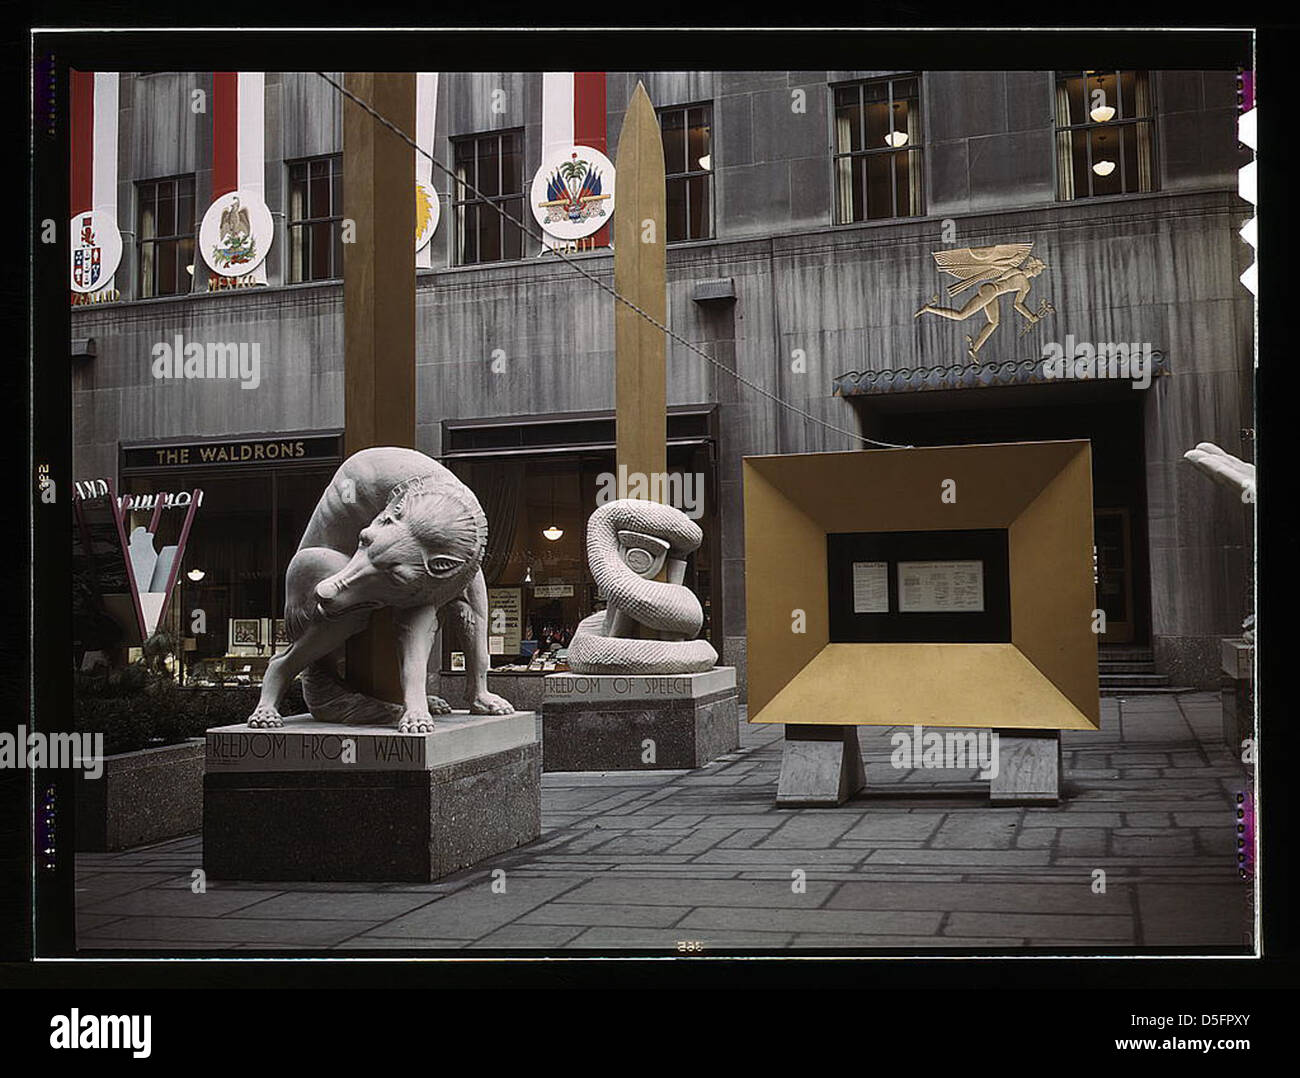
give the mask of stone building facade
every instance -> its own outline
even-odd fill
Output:
[[[1251,212],[1236,194],[1239,167],[1233,71],[1117,73],[1142,92],[1119,117],[1139,121],[1121,152],[1122,191],[1090,194],[1075,153],[1093,154],[1068,123],[1065,76],[1058,72],[776,72],[607,73],[607,155],[614,160],[624,107],[640,79],[656,107],[707,125],[707,155],[690,235],[668,244],[669,325],[716,361],[668,344],[669,435],[680,470],[700,473],[710,540],[696,585],[709,601],[709,632],[724,660],[745,670],[745,587],[741,460],[745,455],[855,449],[854,432],[889,443],[923,444],[1091,437],[1100,556],[1114,625],[1103,645],[1150,650],[1156,669],[1182,685],[1218,685],[1218,638],[1236,633],[1250,601],[1250,509],[1233,503],[1180,459],[1202,439],[1252,459],[1253,299],[1237,279],[1252,255],[1236,233]],[[265,199],[277,226],[264,287],[209,291],[200,268],[184,293],[142,299],[136,225],[141,184],[162,177],[192,177],[196,218],[211,201],[212,126],[191,111],[191,91],[212,77],[187,73],[124,74],[119,83],[118,218],[125,240],[116,301],[75,308],[73,338],[94,341],[93,356],[73,356],[75,475],[113,477],[121,488],[142,490],[228,484],[209,519],[232,528],[245,495],[268,537],[228,556],[229,586],[260,597],[229,600],[229,617],[278,614],[275,582],[335,456],[343,420],[342,280],[294,281],[290,165],[342,152],[339,94],[314,73],[265,73]],[[594,478],[612,457],[613,311],[611,299],[529,238],[519,259],[465,263],[454,181],[434,170],[443,211],[427,267],[417,270],[417,448],[480,476],[511,466],[535,517],[567,513],[568,568],[549,577],[581,606],[582,580],[570,580]],[[1053,308],[1029,328],[1004,297],[1000,325],[971,365],[965,338],[983,325],[916,314],[947,285],[934,251],[1026,242],[1045,265],[1025,302]],[[515,71],[440,74],[433,153],[450,166],[465,138],[509,131],[520,139],[524,189],[541,162],[542,75]],[[261,381],[158,381],[151,372],[152,347],[175,340],[258,344]],[[1044,379],[1038,362],[1047,343],[1145,343],[1157,360],[1151,381]],[[875,199],[884,173],[854,164],[852,131],[879,96],[907,112],[906,168],[892,162],[893,215],[873,216],[855,203]],[[306,439],[301,459],[182,466],[165,447],[236,444]],[[546,578],[544,541],[515,542],[500,582],[524,588]],[[612,284],[612,252],[601,249],[568,255]],[[731,371],[828,424],[821,427],[738,382]],[[861,114],[842,104],[860,92]]]

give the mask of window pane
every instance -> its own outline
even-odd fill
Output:
[[[504,236],[503,247],[503,258],[507,260],[520,260],[523,256],[523,233],[519,227],[509,223],[505,223],[503,229]],[[503,204],[503,208],[517,220],[523,220],[524,206],[522,199],[509,199]]]
[[[329,279],[331,275],[331,225],[326,222],[320,222],[309,226],[311,237],[311,280],[322,280]]]
[[[889,144],[885,138],[894,128],[890,103],[886,100],[869,102],[866,107],[866,149],[870,151],[885,147]]]
[[[1058,124],[1071,125],[1087,122],[1088,107],[1085,107],[1085,85],[1083,75],[1079,73],[1070,73],[1058,81]],[[1065,109],[1060,108],[1060,95],[1064,95]]]
[[[1072,164],[1074,176],[1074,198],[1089,197],[1092,193],[1092,181],[1095,177],[1089,168],[1088,132],[1084,130],[1076,130],[1070,134],[1072,145]]]
[[[1116,109],[1115,116],[1119,115],[1119,97],[1117,80],[1114,72],[1090,72],[1086,84],[1086,99],[1083,106],[1084,115],[1078,122],[1087,123],[1110,122],[1105,120],[1099,120],[1092,116],[1093,110],[1101,108]]]
[[[1121,193],[1123,189],[1120,162],[1120,149],[1117,130],[1095,128],[1090,130],[1092,161],[1092,194],[1097,195],[1105,195]],[[1103,175],[1102,170],[1111,165],[1110,173]]]
[[[331,199],[330,216],[340,216],[343,211],[343,195],[342,191],[343,177],[341,159],[334,160],[331,179]]]
[[[153,189],[142,190],[139,229],[139,237],[142,241],[154,238],[156,234],[155,213],[155,201],[153,197]]]
[[[1146,117],[1150,115],[1150,107],[1147,72],[1123,71],[1120,75],[1120,92],[1121,100],[1118,106],[1120,118]]]
[[[911,161],[912,154],[908,152],[900,152],[892,155],[894,162],[896,205],[896,216],[909,216],[917,212],[917,208],[913,208],[910,189]]]
[[[498,170],[499,166],[496,137],[479,139],[477,156],[478,162],[478,188],[481,195],[491,197],[500,194],[500,188]]]
[[[154,255],[154,245],[150,243],[141,244],[140,253],[140,293],[143,299],[154,295],[155,262]]]
[[[702,160],[710,154],[710,128],[708,114],[709,110],[701,107],[689,109],[688,145],[687,156],[688,171],[705,169],[709,166]]]
[[[686,238],[687,232],[686,201],[686,179],[678,177],[666,180],[666,189],[667,243],[678,242]]]
[[[194,211],[194,196],[192,179],[186,179],[179,184],[177,204],[177,234],[184,234],[195,232]]]
[[[501,231],[502,219],[495,209],[485,205],[481,207],[479,218],[479,261],[497,261],[501,259]]]
[[[501,136],[502,154],[502,194],[523,192],[523,169],[522,140],[516,133]]]
[[[474,204],[469,204],[461,208],[458,232],[462,253],[461,261],[465,264],[478,262],[477,223],[478,206]]]
[[[709,176],[696,176],[688,179],[688,238],[693,239],[710,239],[712,234],[711,209],[711,201],[709,195]]]
[[[342,278],[344,270],[344,261],[341,225],[336,221],[330,224],[331,246],[331,278]]]
[[[475,170],[475,145],[473,139],[463,142],[458,142],[455,147],[455,165],[458,182],[455,197],[458,201],[464,201],[472,197],[470,186],[477,185]]]
[[[176,285],[176,248],[174,243],[165,242],[159,244],[157,248],[158,295],[164,295],[175,294],[177,290]]]
[[[891,155],[885,154],[866,155],[867,171],[867,217],[872,220],[893,217],[893,188],[891,176]]]
[[[685,128],[685,109],[662,113],[661,117],[666,175],[678,174],[687,170]]]
[[[160,185],[158,201],[157,218],[158,235],[170,236],[175,234],[175,202],[173,185],[166,182]]]
[[[313,161],[310,185],[309,204],[309,216],[313,218],[328,217],[330,213],[331,182],[327,162]]]
[[[862,115],[859,100],[859,86],[837,88],[835,95],[835,135],[837,152],[843,153],[862,149]]]
[[[193,273],[185,267],[195,267],[195,240],[193,235],[177,241],[178,291],[185,293],[192,291],[193,287]]]

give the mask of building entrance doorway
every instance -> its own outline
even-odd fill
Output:
[[[897,444],[944,445],[1070,439],[1089,439],[1092,445],[1097,607],[1105,612],[1105,631],[1099,635],[1102,645],[1149,645],[1151,623],[1143,412],[1143,395],[1125,388],[1125,396],[1107,395],[1104,399],[1066,404],[1044,404],[1042,400],[1060,386],[1036,386],[1023,388],[914,393],[852,399],[861,410],[867,435]],[[1014,394],[1017,405],[997,408],[978,406],[995,394]]]

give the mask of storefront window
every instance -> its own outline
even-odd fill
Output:
[[[602,499],[620,496],[612,484],[616,464],[612,449],[566,454],[449,460],[452,471],[475,492],[489,521],[489,544],[484,566],[490,609],[489,645],[494,669],[543,672],[564,670],[568,644],[579,621],[605,607],[586,562],[586,521]],[[684,492],[683,510],[699,519],[705,535],[704,545],[692,556],[684,583],[699,595],[705,614],[704,637],[712,635],[713,583],[710,536],[717,532],[702,515],[712,510],[703,488],[709,479],[707,450],[700,446],[669,447],[668,470],[682,477],[675,488]],[[444,672],[463,669],[459,643],[443,633],[442,658]]]
[[[124,493],[144,495],[166,492],[202,490],[202,498],[192,522],[174,592],[160,630],[175,637],[179,665],[178,676],[186,684],[216,686],[260,684],[271,656],[289,646],[283,628],[284,574],[312,512],[334,469],[329,466],[287,469],[251,468],[239,473],[171,470],[154,475],[131,475],[122,482]],[[156,547],[176,543],[185,517],[184,509],[162,509],[156,528]],[[125,522],[128,535],[137,526],[148,527],[153,519],[152,508],[130,509]]]

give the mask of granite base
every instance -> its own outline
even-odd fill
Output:
[[[557,674],[545,677],[542,717],[543,770],[548,772],[694,769],[739,748],[739,711],[734,668],[720,667],[702,673],[656,676]]]
[[[205,872],[213,879],[325,881],[428,882],[536,839],[540,834],[540,755],[533,712],[473,718],[462,712],[438,719],[434,734],[398,734],[394,729],[319,723],[304,715],[288,719],[281,730],[252,730],[242,725],[209,730],[203,818]]]

